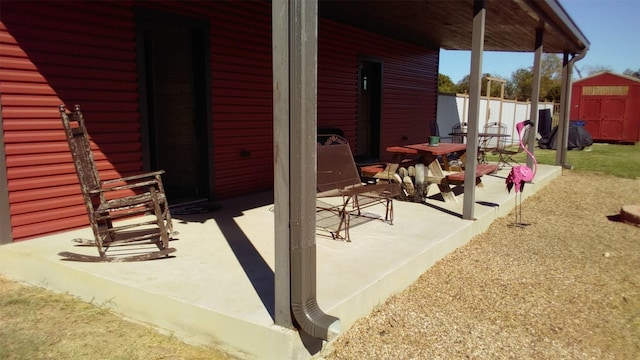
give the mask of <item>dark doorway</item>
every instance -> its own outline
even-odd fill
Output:
[[[380,157],[381,106],[382,84],[382,62],[370,59],[361,59],[359,63],[359,78],[358,107],[356,161],[363,163],[377,161]]]
[[[208,35],[207,24],[196,20],[148,10],[140,10],[136,13],[138,29],[138,59],[140,79],[143,150],[145,157],[145,165],[151,170],[164,169],[163,181],[167,195],[172,204],[182,203],[208,199],[210,194],[209,132],[208,89]]]

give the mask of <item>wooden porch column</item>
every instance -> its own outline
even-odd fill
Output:
[[[531,99],[530,120],[534,123],[533,128],[534,131],[529,131],[528,136],[529,134],[530,139],[525,139],[525,141],[529,140],[527,146],[529,151],[533,154],[535,146],[535,136],[537,132],[539,116],[538,107],[540,92],[541,64],[543,49],[543,29],[536,29],[535,48],[535,52],[533,69],[532,90]],[[531,170],[533,167],[533,159],[527,156],[527,165]]]
[[[566,163],[566,159],[568,142],[568,136],[570,120],[570,108],[572,92],[572,76],[574,63],[580,60],[586,56],[588,48],[584,48],[581,52],[572,56],[570,60],[568,60],[569,53],[565,51],[565,55],[563,61],[563,90],[561,96],[561,108],[565,109],[561,113],[561,120],[563,127],[561,148],[559,147],[556,149],[562,151],[558,152],[557,151],[556,160],[557,165],[561,165],[565,168],[572,169],[572,165]]]
[[[272,37],[273,81],[274,169],[274,229],[275,263],[274,276],[275,324],[289,328],[293,327],[290,309],[290,270],[288,225],[289,209],[289,80],[288,37],[288,4],[286,0],[273,0],[272,5]]]
[[[474,0],[473,21],[472,48],[471,60],[469,96],[470,98],[469,107],[469,117],[467,121],[468,125],[466,158],[464,183],[468,185],[464,187],[463,219],[474,220],[475,192],[475,177],[478,147],[478,131],[481,87],[482,63],[484,43],[485,23],[486,10],[484,0]]]
[[[568,137],[568,106],[570,99],[571,98],[567,96],[568,90],[571,86],[568,74],[569,56],[568,52],[565,51],[563,55],[562,81],[561,86],[561,94],[558,127],[556,137],[561,140],[557,142],[556,153],[556,166],[565,166],[566,158],[566,151],[562,148],[567,146],[564,140],[566,132]]]

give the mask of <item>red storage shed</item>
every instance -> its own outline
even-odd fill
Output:
[[[603,72],[574,82],[572,86],[572,94],[570,118],[575,121],[581,121],[594,140],[613,142],[640,142],[640,79],[608,72]]]

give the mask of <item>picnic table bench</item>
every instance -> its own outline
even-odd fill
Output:
[[[419,144],[387,147],[386,150],[394,154],[392,162],[401,166],[408,165],[412,165],[418,162],[424,163],[428,170],[425,174],[424,182],[427,184],[437,184],[445,202],[457,202],[452,186],[464,184],[465,172],[452,172],[445,174],[442,170],[451,170],[446,159],[447,154],[455,152],[464,154],[466,148],[465,144],[449,143],[443,143],[438,146],[432,146],[428,144]],[[385,172],[385,165],[381,164],[373,164],[360,167],[361,176],[365,178],[374,178]],[[482,186],[481,177],[498,171],[498,166],[494,164],[477,164],[476,168],[475,185]],[[438,160],[438,156],[442,156],[443,162],[442,167]]]
[[[487,175],[494,173],[498,170],[498,164],[490,164],[484,163],[482,164],[477,164],[476,167],[475,177],[476,179],[476,185],[482,186],[481,179],[482,176]],[[461,172],[456,172],[445,175],[450,184],[459,185],[464,183],[465,172],[463,171]]]

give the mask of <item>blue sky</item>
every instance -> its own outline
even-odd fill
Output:
[[[577,62],[575,66],[580,70],[582,76],[586,76],[591,68],[604,66],[618,73],[622,73],[626,69],[640,70],[640,1],[636,0],[559,0],[562,6],[587,38],[590,43],[589,50],[585,58]],[[508,79],[516,69],[532,67],[534,58],[533,53],[519,53],[485,52],[483,58],[483,73],[490,73]],[[441,55],[439,72],[449,76],[456,83],[470,72],[470,51],[446,51],[442,50]],[[578,78],[578,74],[574,72],[574,79]]]

